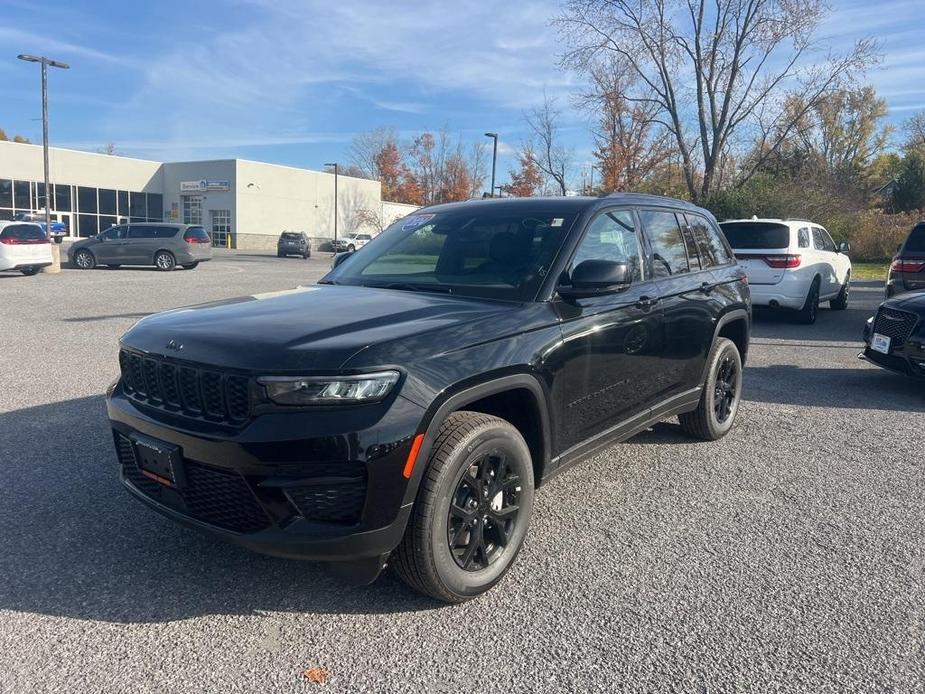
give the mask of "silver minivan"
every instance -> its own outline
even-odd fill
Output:
[[[162,271],[172,270],[179,266],[185,269],[194,269],[201,262],[212,260],[212,241],[203,226],[157,222],[124,224],[111,227],[95,236],[75,242],[68,250],[68,258],[71,265],[81,269],[91,269],[98,265],[105,265],[111,268],[117,268],[122,265],[152,265]]]

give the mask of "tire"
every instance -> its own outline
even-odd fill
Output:
[[[182,265],[183,269],[187,270],[191,270],[196,268],[199,264],[199,261],[194,261],[194,262]]]
[[[842,286],[839,293],[835,299],[830,300],[829,305],[832,310],[846,310],[849,302],[850,286],[850,271],[846,277],[845,282]]]
[[[175,269],[176,265],[176,260],[174,256],[171,252],[162,250],[157,252],[154,257],[154,266],[160,271],[170,271]]]
[[[504,419],[479,413],[460,411],[451,414],[441,425],[426,467],[404,537],[392,556],[392,564],[403,581],[416,590],[437,600],[449,603],[463,602],[484,593],[499,581],[514,562],[526,536],[534,499],[533,470],[529,448],[518,430]],[[451,516],[451,505],[457,509]]]
[[[348,244],[347,251],[350,252],[355,252],[355,248],[354,245],[350,244],[349,246]]]
[[[306,259],[310,258],[311,254],[311,252],[310,251],[306,251],[306,252],[302,254],[303,259]]]
[[[709,356],[707,376],[699,404],[696,410],[679,415],[680,425],[685,432],[693,437],[708,441],[715,441],[726,435],[732,429],[737,413],[741,396],[742,378],[742,362],[737,346],[729,339],[720,337],[716,339]]]
[[[79,250],[74,258],[74,263],[79,269],[90,270],[94,268],[96,264],[96,261],[93,253],[87,250]]]
[[[32,266],[27,268],[20,268],[21,273],[25,276],[34,276],[39,272],[40,268],[36,266]]]
[[[286,257],[286,254],[283,253],[278,251],[277,253],[277,257],[281,258]]]
[[[796,319],[799,324],[810,325],[815,323],[817,318],[819,303],[820,281],[817,276],[813,281],[804,304],[797,314]]]

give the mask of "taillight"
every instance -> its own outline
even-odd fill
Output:
[[[0,238],[0,243],[7,245],[33,245],[51,243],[47,238],[33,239],[21,239],[19,238],[9,237],[7,238]]]
[[[801,255],[784,254],[786,255],[772,255],[764,256],[763,259],[769,267],[777,269],[790,269],[799,267],[801,263]]]
[[[210,239],[206,238],[202,238],[198,236],[192,235],[186,234],[188,235],[184,235],[184,241],[191,244],[198,243],[210,243]]]
[[[891,265],[891,271],[906,273],[917,273],[925,269],[925,261],[915,261],[899,259],[895,259]]]

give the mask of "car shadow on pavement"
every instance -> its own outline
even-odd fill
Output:
[[[121,487],[102,397],[90,397],[0,413],[0,450],[4,450],[4,482],[0,487],[0,522],[4,530],[0,544],[0,609],[120,623],[164,622],[208,614],[251,614],[257,611],[375,614],[433,609],[439,604],[415,594],[387,570],[373,586],[352,587],[334,578],[319,564],[262,556],[179,526],[143,506]]]
[[[912,412],[925,412],[925,382],[874,367],[866,367],[860,361],[857,368],[806,368],[790,365],[747,366],[744,373],[743,386],[743,399],[750,401],[792,405]]]

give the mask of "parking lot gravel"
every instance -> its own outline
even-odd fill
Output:
[[[119,334],[149,312],[231,296],[279,290],[316,280],[328,269],[328,254],[308,260],[224,252],[195,270],[161,273],[147,269],[73,271],[30,277],[0,274],[0,692],[380,692],[924,692],[925,675],[925,387],[856,360],[862,326],[882,296],[881,284],[855,285],[850,311],[822,311],[815,326],[797,326],[775,313],[756,316],[739,421],[730,435],[716,443],[692,442],[669,420],[557,478],[540,491],[525,549],[507,578],[481,599],[459,606],[440,606],[409,591],[389,570],[372,587],[345,587],[319,566],[259,556],[180,527],[143,507],[121,489],[101,394],[116,375]],[[311,684],[301,673],[312,666],[326,669],[327,685]]]

